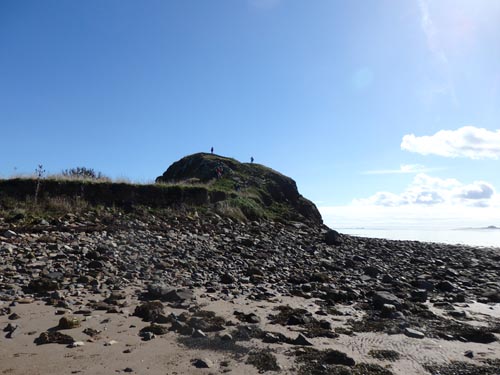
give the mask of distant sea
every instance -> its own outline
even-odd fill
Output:
[[[383,238],[395,240],[412,240],[430,242],[452,244],[459,244],[484,247],[496,247],[500,248],[500,229],[456,229],[450,230],[428,229],[393,229],[383,228],[377,229],[355,228],[335,228],[338,232],[356,236],[376,238]]]

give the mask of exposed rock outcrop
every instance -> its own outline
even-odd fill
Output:
[[[200,183],[206,184],[211,183],[213,187],[226,190],[229,194],[228,199],[238,199],[245,207],[245,199],[250,207],[253,203],[258,209],[272,217],[278,217],[285,219],[297,220],[320,224],[322,223],[321,215],[314,204],[302,196],[298,191],[296,183],[293,179],[263,165],[251,163],[241,163],[234,159],[206,153],[197,153],[183,158],[173,164],[160,176],[156,180],[157,182],[172,183],[189,183],[193,184]],[[243,209],[245,215],[250,216]]]

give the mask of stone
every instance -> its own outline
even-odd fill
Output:
[[[437,289],[441,291],[448,292],[453,292],[456,288],[451,282],[447,281],[443,281],[437,284]]]
[[[472,359],[474,356],[474,352],[472,350],[468,350],[464,352],[464,356]]]
[[[392,284],[394,282],[394,278],[390,275],[388,274],[384,274],[381,281],[383,282],[381,283]]]
[[[59,283],[55,280],[54,280],[47,278],[41,277],[43,278],[35,279],[31,280],[28,286],[28,289],[31,290],[36,293],[42,293],[46,292],[53,291],[60,289]]]
[[[327,350],[324,357],[324,361],[328,364],[350,366],[354,366],[355,364],[355,360],[350,357],[346,354],[342,352],[335,350]]]
[[[331,229],[327,231],[324,238],[325,243],[330,246],[338,246],[342,244],[342,239],[341,234],[334,230],[332,230]]]
[[[145,321],[150,321],[154,322],[159,316],[163,314],[164,308],[163,304],[159,301],[149,301],[151,302],[146,302],[136,307],[133,315],[141,318]]]
[[[215,365],[213,363],[210,359],[206,358],[202,358],[204,359],[197,359],[193,360],[193,366],[195,366],[197,368],[211,368]]]
[[[263,342],[268,343],[277,343],[281,342],[281,339],[279,335],[275,333],[271,332],[266,332],[264,333]]]
[[[72,344],[75,340],[70,336],[65,334],[63,334],[57,331],[48,331],[40,334],[40,336],[36,339],[35,340],[35,344],[39,345],[55,343],[60,344],[68,345]]]
[[[417,288],[422,289],[429,291],[433,291],[435,287],[434,283],[430,281],[422,279],[418,279],[416,283]]]
[[[447,314],[455,318],[463,319],[467,317],[467,315],[466,311],[462,310],[450,310],[452,311],[448,311]]]
[[[11,230],[7,230],[2,233],[2,236],[8,239],[9,239],[13,238],[17,236],[16,232],[15,232]]]
[[[13,313],[7,317],[9,318],[7,319],[12,320],[17,320],[21,318],[17,313]]]
[[[155,334],[153,332],[147,331],[143,331],[141,330],[139,335],[143,340],[144,341],[149,341],[155,338]]]
[[[488,291],[484,293],[483,293],[482,297],[486,298],[489,301],[487,302],[496,303],[500,303],[500,290],[494,290],[492,291]]]
[[[314,344],[306,338],[303,334],[299,334],[296,339],[293,340],[292,344],[296,345],[305,346],[313,346]]]
[[[235,311],[234,313],[240,321],[252,324],[257,324],[261,322],[261,320],[259,316],[254,313],[250,313],[246,314],[238,311]]]
[[[99,335],[99,334],[103,331],[90,328],[85,328],[83,331],[83,333],[91,337],[95,337]]]
[[[425,334],[419,331],[409,328],[405,328],[404,333],[407,336],[412,338],[423,339],[425,336]]]
[[[397,310],[395,306],[391,304],[383,304],[381,309],[381,313],[382,317],[391,318],[395,317],[394,316],[397,312]]]
[[[18,335],[18,334],[20,331],[20,327],[18,324],[14,324],[8,323],[6,327],[2,330],[7,333],[5,337],[9,339],[11,339]]]
[[[225,333],[221,335],[220,338],[223,341],[232,341],[233,339],[232,335],[229,334],[229,333]]]
[[[411,293],[412,300],[416,302],[420,302],[424,303],[426,302],[428,297],[428,293],[426,289],[419,289],[417,290],[413,290]]]
[[[226,273],[222,275],[220,279],[221,283],[226,284],[231,284],[235,282],[235,278],[231,275],[227,273]]]
[[[147,293],[150,298],[156,298],[162,301],[167,302],[182,302],[190,300],[194,298],[194,294],[191,290],[183,288],[174,288],[162,283],[156,283],[148,286]]]
[[[393,305],[398,309],[399,309],[403,302],[402,300],[391,293],[383,291],[378,291],[373,294],[372,298],[372,302],[375,307],[376,308],[380,310],[383,306],[385,304],[389,304]]]
[[[71,329],[75,328],[80,327],[81,323],[79,319],[77,317],[71,316],[64,316],[59,320],[58,329]]]
[[[381,272],[379,268],[373,266],[369,266],[364,268],[364,273],[369,276],[374,278],[378,276]]]
[[[459,339],[463,339],[464,342],[474,342],[478,343],[487,344],[494,342],[498,340],[494,333],[490,332],[487,327],[467,327],[456,334],[459,334]]]
[[[146,332],[150,332],[156,335],[162,335],[168,333],[169,329],[166,327],[159,324],[151,323],[150,325],[145,327],[140,330],[140,333]]]

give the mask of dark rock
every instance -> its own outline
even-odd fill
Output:
[[[428,297],[428,293],[426,289],[419,289],[417,290],[413,290],[411,293],[412,300],[416,302],[422,302],[422,303],[426,302]]]
[[[465,327],[464,329],[456,333],[461,337],[465,339],[465,341],[487,344],[497,341],[497,339],[495,335],[484,327],[477,327],[479,328],[471,327]]]
[[[7,333],[5,337],[9,339],[11,339],[15,337],[20,331],[20,327],[18,324],[14,324],[8,323],[6,327],[2,330]]]
[[[65,334],[63,334],[57,331],[48,331],[40,334],[40,336],[36,339],[35,340],[35,344],[40,345],[54,343],[68,345],[72,344],[75,340],[70,336]]]
[[[225,333],[221,335],[220,338],[223,341],[232,341],[233,339],[233,338],[230,334],[226,333]]]
[[[145,327],[140,330],[140,333],[146,332],[150,332],[156,335],[162,335],[168,333],[169,329],[168,328],[158,324],[152,323],[150,325]]]
[[[67,316],[63,317],[59,320],[58,329],[71,329],[75,328],[80,327],[80,321],[78,318],[70,316]]]
[[[383,282],[381,283],[392,284],[394,282],[394,278],[390,275],[388,274],[384,274],[381,281]]]
[[[101,332],[102,331],[90,328],[85,328],[83,331],[83,333],[91,337],[95,337],[99,335]]]
[[[437,284],[437,289],[441,291],[448,292],[453,292],[456,288],[451,282],[447,281],[442,281]]]
[[[327,364],[342,365],[349,366],[353,366],[355,365],[355,361],[345,353],[335,350],[329,350],[325,352],[324,360]]]
[[[195,366],[197,368],[211,368],[215,365],[213,363],[210,359],[204,358],[202,359],[195,359],[193,362],[193,366]]]
[[[419,331],[409,328],[405,328],[404,333],[407,336],[413,338],[421,339],[425,337],[425,334]]]
[[[341,234],[334,230],[331,230],[331,229],[327,231],[325,235],[325,242],[327,245],[334,246],[338,246],[342,244],[342,238]]]
[[[36,293],[41,293],[58,290],[60,287],[59,283],[55,280],[54,280],[47,278],[43,278],[42,276],[42,278],[31,280],[28,286],[28,289]]]
[[[94,269],[103,269],[105,267],[105,263],[101,261],[95,260],[92,261],[88,263],[88,267]]]
[[[461,319],[466,318],[467,315],[465,311],[461,310],[450,310],[452,311],[448,311],[447,314],[455,318],[457,318]]]
[[[472,350],[468,350],[464,353],[464,357],[465,356],[472,359],[474,356],[474,354]]]
[[[221,283],[226,284],[231,284],[235,282],[235,278],[231,275],[227,273],[226,273],[222,275],[220,279]]]
[[[194,296],[192,291],[188,289],[182,289],[174,288],[164,284],[152,284],[148,286],[147,291],[149,298],[159,299],[165,302],[181,302],[193,299]]]
[[[250,313],[246,314],[241,312],[235,311],[234,314],[240,321],[252,324],[257,324],[261,322],[261,320],[259,316],[254,313]]]
[[[303,334],[299,334],[296,339],[292,341],[292,344],[296,345],[305,346],[313,346],[313,343],[306,338]]]
[[[155,334],[153,332],[149,331],[143,331],[141,330],[139,334],[143,341],[149,341],[155,338]]]
[[[496,291],[491,291],[485,292],[482,296],[482,297],[487,298],[488,301],[492,303],[500,303],[500,290],[494,290]]]
[[[149,321],[153,322],[162,314],[164,309],[163,304],[159,301],[152,301],[150,302],[146,302],[136,307],[134,312],[134,316],[140,317],[145,321]]]
[[[7,317],[9,318],[7,319],[12,320],[17,320],[21,318],[17,313],[13,313]]]
[[[434,283],[430,281],[422,279],[418,279],[416,282],[416,287],[420,289],[423,289],[429,291],[433,291],[435,287]]]
[[[367,266],[369,267],[365,267],[364,272],[367,275],[374,278],[378,276],[381,272],[379,268],[372,266]]]
[[[393,305],[398,309],[400,308],[403,302],[401,299],[392,294],[388,292],[382,291],[378,291],[373,294],[372,298],[372,302],[375,308],[379,309],[383,309],[382,308],[384,304],[389,304]]]

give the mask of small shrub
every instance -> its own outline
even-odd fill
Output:
[[[80,179],[101,180],[105,180],[109,179],[100,172],[96,172],[93,168],[79,167],[74,167],[76,168],[66,169],[62,171],[62,176],[69,178]]]
[[[39,164],[37,168],[35,170],[37,181],[35,193],[35,197],[34,202],[35,200],[35,205],[37,204],[38,200],[39,193],[40,189],[41,181],[45,176],[45,169],[44,169],[42,164]]]

